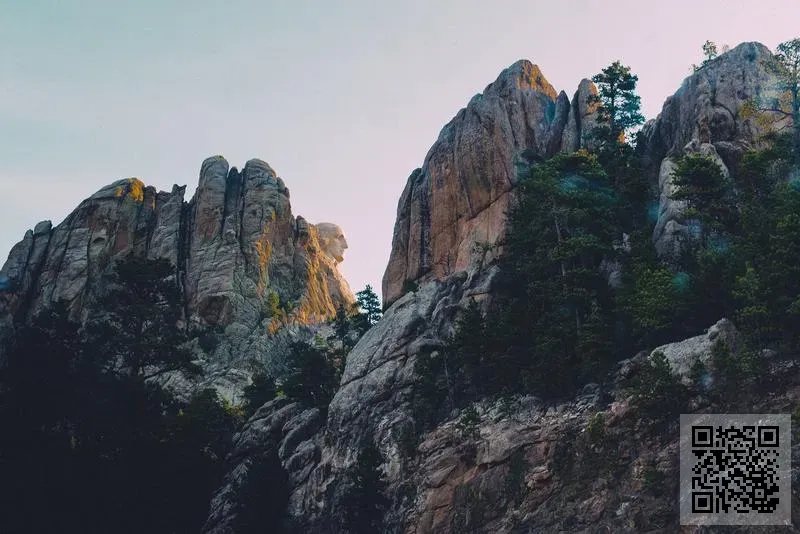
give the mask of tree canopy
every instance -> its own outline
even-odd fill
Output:
[[[644,118],[640,111],[640,98],[635,92],[639,76],[631,73],[630,67],[622,65],[620,61],[616,61],[591,78],[598,88],[598,94],[591,97],[590,101],[600,104],[598,115],[598,121],[603,125],[598,133],[600,138],[613,143],[623,138],[631,129],[644,123]]]
[[[174,267],[165,259],[152,260],[131,256],[118,262],[112,272],[104,278],[109,289],[101,298],[100,305],[89,319],[88,328],[97,342],[101,344],[103,357],[113,365],[119,363],[133,374],[145,378],[176,370],[197,372],[197,368],[191,362],[191,354],[183,345],[187,340],[186,330],[179,323],[182,316],[180,293],[176,280]]]

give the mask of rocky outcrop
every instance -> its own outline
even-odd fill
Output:
[[[302,517],[302,509],[297,508],[298,491],[301,497],[303,489],[318,456],[321,445],[318,431],[323,423],[323,418],[318,408],[305,410],[297,403],[292,402],[281,396],[261,407],[234,437],[233,449],[227,460],[229,468],[222,485],[215,493],[211,501],[209,516],[203,528],[203,533],[216,534],[235,534],[235,522],[238,512],[237,493],[248,480],[254,459],[265,454],[276,453],[279,460],[286,468],[289,474],[289,484],[296,490],[290,497],[290,515]]]
[[[658,173],[658,214],[653,233],[654,246],[659,256],[669,262],[676,263],[687,248],[692,240],[700,235],[699,221],[687,219],[685,215],[688,206],[685,201],[670,198],[677,190],[674,181],[673,174],[676,168],[676,160],[672,157],[667,157],[662,160]],[[684,148],[683,155],[698,154],[704,156],[715,162],[726,179],[731,177],[730,172],[713,144],[692,141]]]
[[[623,390],[614,391],[609,398],[598,386],[589,384],[574,400],[552,406],[530,397],[477,405],[479,421],[471,433],[460,426],[458,417],[444,423],[426,435],[416,451],[411,482],[414,504],[401,532],[420,534],[465,532],[492,533],[547,532],[579,533],[706,532],[706,530],[679,526],[678,500],[680,443],[677,426],[656,431],[644,415],[638,412]],[[800,400],[796,374],[789,375],[787,383],[751,405],[752,413],[781,413]],[[799,532],[796,527],[758,527],[742,528],[736,532]],[[708,331],[707,336],[725,336],[731,325],[723,320]],[[786,367],[763,363],[767,376],[786,376]],[[699,412],[713,414],[713,407],[703,398],[693,400]],[[699,341],[687,340],[690,353]],[[794,461],[800,454],[800,449],[792,451]],[[792,502],[797,502],[798,492],[793,491]],[[797,526],[798,514],[793,513],[793,522]],[[800,470],[793,470],[793,481]]]
[[[727,319],[721,319],[702,334],[694,337],[660,346],[650,351],[641,352],[633,358],[620,362],[617,372],[618,379],[622,380],[628,378],[638,365],[644,362],[657,353],[664,354],[673,372],[687,385],[691,383],[691,374],[693,366],[697,363],[701,363],[707,369],[714,368],[711,362],[714,346],[718,343],[722,343],[725,348],[733,353],[737,353],[741,346],[739,333],[731,321]]]
[[[338,303],[354,301],[347,284],[339,274],[335,264],[342,259],[328,255],[320,246],[316,228],[301,218],[292,216],[288,190],[269,165],[259,160],[249,160],[241,173],[229,167],[222,157],[208,158],[202,166],[197,192],[189,205],[185,285],[189,316],[208,324],[225,325],[235,321],[247,325],[258,323],[268,291],[274,291],[287,301],[295,301],[299,304],[296,314],[303,322],[318,321],[333,314]]]
[[[756,146],[765,132],[784,126],[785,122],[762,120],[747,112],[746,103],[760,99],[768,101],[777,92],[777,80],[768,67],[773,54],[761,43],[743,43],[707,63],[686,79],[676,93],[667,99],[658,117],[644,126],[639,141],[652,177],[659,190],[659,203],[653,240],[659,255],[669,260],[676,260],[690,237],[683,203],[671,200],[669,196],[674,190],[672,179],[675,158],[695,152],[701,152],[715,159],[725,173],[734,177],[738,161],[745,150]]]
[[[522,153],[527,150],[541,157],[547,157],[561,150],[574,150],[585,145],[595,120],[595,107],[587,98],[596,91],[591,81],[583,80],[571,103],[565,92],[558,93],[547,81],[537,66],[523,59],[509,67],[481,94],[475,96],[443,129],[427,155],[422,167],[411,174],[399,201],[390,259],[383,278],[384,308],[388,306],[403,294],[407,281],[441,280],[454,273],[467,270],[486,257],[481,251],[498,244],[505,231],[505,216],[511,200],[510,194],[517,181],[517,164]],[[500,251],[496,249],[489,253],[488,260]]]
[[[568,152],[576,151],[582,148],[592,149],[594,147],[592,135],[593,130],[598,126],[597,113],[599,103],[593,100],[597,93],[597,88],[590,80],[584,79],[580,83],[577,91],[571,102],[569,117],[562,136],[560,150]]]
[[[264,347],[269,347],[274,333],[291,323],[296,329],[332,318],[338,306],[356,300],[338,268],[347,244],[339,227],[325,222],[318,227],[292,215],[288,188],[265,161],[249,160],[242,171],[230,167],[221,155],[204,160],[195,197],[184,203],[185,187],[174,186],[170,193],[156,191],[135,178],[117,181],[92,195],[55,228],[48,222],[40,223],[14,247],[0,273],[0,311],[7,331],[15,321],[24,321],[54,302],[66,300],[75,318],[85,318],[102,283],[101,275],[111,268],[115,259],[129,255],[168,259],[174,266],[189,323],[204,328],[224,329],[223,341],[207,358],[209,366],[215,363],[229,366],[237,361],[264,360]],[[294,307],[286,321],[268,317],[266,304],[272,292]],[[311,334],[294,332],[303,338]]]
[[[721,341],[734,351],[738,348],[738,334],[730,321],[722,319],[700,336],[661,346],[621,363],[610,383],[617,384],[608,391],[590,383],[572,400],[552,405],[530,396],[476,403],[477,420],[469,426],[462,424],[463,413],[457,414],[415,440],[410,407],[410,368],[419,350],[435,350],[439,343],[436,332],[445,322],[429,329],[419,322],[421,314],[431,313],[437,323],[449,315],[460,296],[452,292],[456,286],[433,281],[402,297],[390,309],[392,322],[366,338],[355,351],[358,363],[331,405],[326,428],[316,410],[306,410],[282,397],[263,405],[236,437],[224,484],[215,494],[204,533],[229,534],[238,513],[236,491],[247,479],[253,459],[266,450],[277,452],[290,481],[290,517],[304,531],[326,533],[341,532],[337,527],[342,510],[337,506],[360,445],[374,440],[383,456],[391,508],[385,519],[383,532],[408,534],[554,532],[597,533],[678,532],[679,439],[676,428],[656,432],[647,418],[632,405],[626,388],[618,386],[636,374],[639,363],[656,351],[663,352],[675,371],[685,378],[694,361],[708,362],[714,342]],[[800,385],[797,381],[796,362],[763,360],[764,375],[787,382],[752,406],[757,413],[784,411],[800,402]],[[390,335],[412,347],[404,350],[377,341]],[[708,400],[698,396],[691,402],[699,410],[714,411]],[[446,297],[442,306],[429,307],[436,296]],[[375,363],[364,357],[368,348],[375,348]],[[800,457],[800,447],[792,455]]]
[[[469,274],[461,272],[443,281],[433,280],[423,284],[394,303],[379,322],[362,337],[348,356],[341,385],[329,406],[325,426],[315,428],[313,435],[306,433],[299,439],[288,426],[254,434],[252,429],[265,427],[251,420],[241,435],[253,435],[245,443],[260,442],[263,448],[277,446],[291,482],[290,513],[298,522],[314,532],[334,532],[342,513],[338,504],[348,484],[348,474],[363,446],[376,443],[387,458],[387,470],[394,500],[404,502],[401,495],[409,477],[406,440],[416,432],[411,403],[415,361],[420,353],[440,348],[452,330],[456,314],[472,297],[481,302],[489,294],[496,269],[492,268]],[[222,533],[229,531],[216,525],[231,524],[236,513],[234,495],[230,490],[244,475],[240,464],[250,462],[255,448],[233,451],[230,461],[231,470],[224,486],[217,492],[206,532]],[[259,412],[262,418],[272,417],[277,411],[276,404],[267,404]],[[397,511],[399,518],[408,511]]]
[[[385,532],[424,534],[445,532],[671,532],[677,530],[677,437],[651,435],[620,387],[607,392],[592,384],[572,401],[549,406],[531,396],[478,406],[479,421],[470,433],[460,423],[459,413],[419,437],[413,410],[414,366],[420,355],[438,351],[451,332],[459,311],[472,299],[483,303],[490,301],[496,270],[490,260],[500,254],[506,214],[516,181],[515,164],[590,144],[597,113],[589,98],[596,90],[584,79],[572,101],[556,92],[530,62],[517,62],[473,100],[442,131],[421,167],[411,174],[399,201],[391,255],[383,281],[383,319],[365,334],[348,356],[341,383],[322,425],[317,412],[304,412],[284,399],[266,404],[244,429],[230,458],[231,471],[214,499],[206,532],[227,532],[235,515],[235,497],[230,489],[245,477],[249,459],[257,451],[272,447],[278,452],[291,481],[290,513],[306,532],[333,533],[342,513],[340,505],[348,477],[364,445],[374,443],[382,453],[391,507],[384,521]],[[760,126],[740,117],[729,123],[721,113],[734,101],[746,102],[747,95],[737,93],[733,72],[757,91],[760,68],[749,64],[764,56],[765,48],[748,43],[706,66],[667,104],[659,120],[647,124],[641,143],[656,175],[664,160],[682,154],[686,146],[715,158],[726,171],[734,166],[728,159],[757,139]],[[721,339],[734,351],[738,336],[729,321],[720,321],[703,335],[653,349],[661,351],[684,379],[695,361],[708,362],[712,348]],[[683,230],[667,223],[683,224],[680,205],[663,208],[662,232]],[[611,384],[631,376],[648,351],[624,363]],[[671,159],[664,164],[662,191],[668,191]],[[799,398],[796,389],[770,409]],[[617,267],[605,266],[611,280]]]

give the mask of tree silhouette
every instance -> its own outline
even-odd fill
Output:
[[[187,339],[186,333],[179,323],[182,313],[179,289],[175,280],[175,268],[165,259],[152,260],[131,256],[116,264],[112,273],[105,278],[110,290],[101,299],[100,308],[89,318],[88,329],[95,342],[101,345],[103,353],[112,366],[119,363],[133,375],[146,379],[171,371],[180,370],[196,373],[199,369],[191,363],[191,353],[181,346]]]

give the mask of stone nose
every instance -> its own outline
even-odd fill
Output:
[[[346,240],[343,235],[340,239],[341,243],[342,249],[346,249],[349,248]]]

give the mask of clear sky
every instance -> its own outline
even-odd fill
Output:
[[[202,159],[219,153],[240,169],[253,156],[267,161],[290,187],[293,211],[313,222],[331,221],[342,225],[350,245],[341,268],[355,291],[371,283],[377,290],[388,258],[398,199],[409,173],[420,165],[442,126],[506,67],[524,57],[539,65],[551,84],[572,96],[579,82],[618,58],[638,74],[644,114],[651,119],[702,56],[701,47],[707,38],[721,45],[756,40],[770,47],[800,35],[800,0],[669,0],[567,0],[545,2],[534,0],[226,0],[0,0],[0,259],[38,220],[51,219],[56,225],[85,197],[116,179],[137,176],[160,189],[169,190],[173,183],[187,184],[187,201],[194,191]]]

